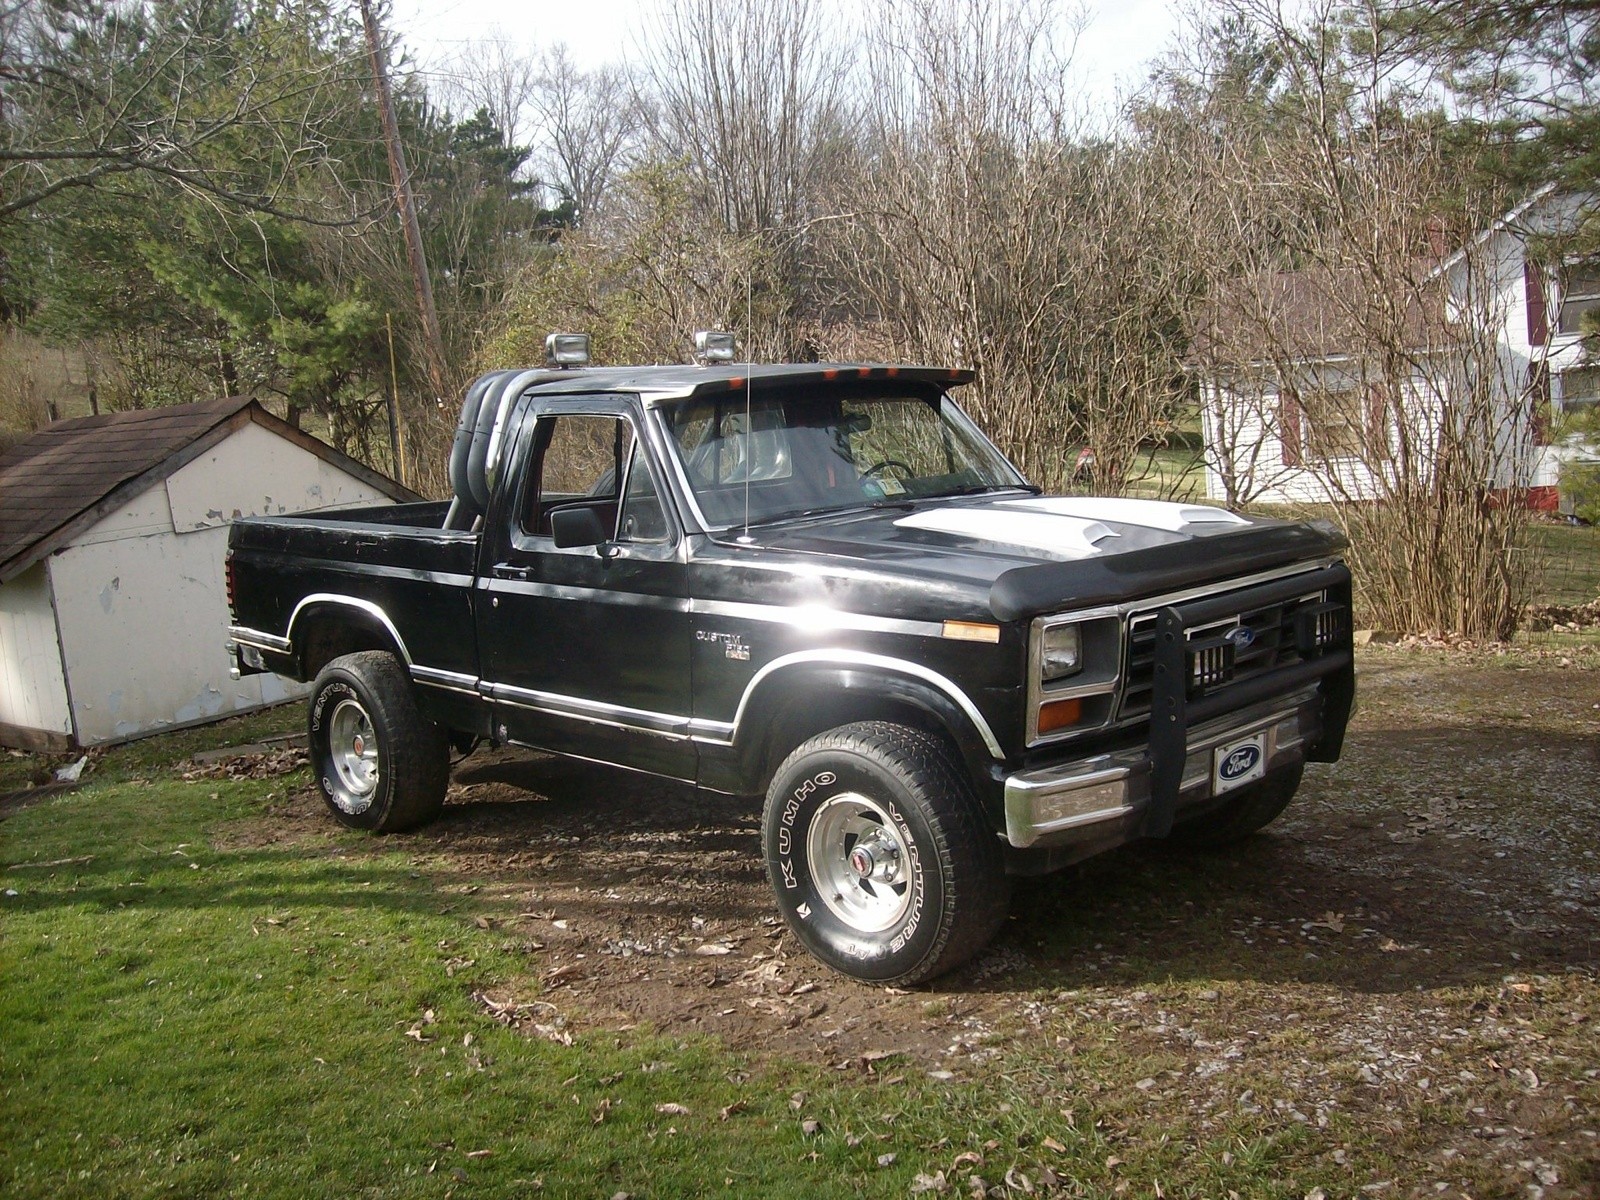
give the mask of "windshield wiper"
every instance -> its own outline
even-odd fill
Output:
[[[931,493],[926,498],[949,498],[982,494],[999,491],[1023,491],[1032,495],[1039,495],[1043,489],[1033,485],[1019,484],[968,484],[952,489]]]
[[[841,506],[819,506],[785,511],[766,515],[749,523],[753,526],[757,526],[809,517],[838,515],[883,509],[903,509],[908,511],[913,507],[910,499],[881,499],[874,501]]]

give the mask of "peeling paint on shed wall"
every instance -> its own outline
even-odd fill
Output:
[[[0,724],[64,735],[71,735],[69,704],[45,566],[41,562],[0,587]]]
[[[310,453],[255,425],[245,426],[168,478],[138,496],[49,561],[78,736],[83,745],[125,738],[258,707],[302,694],[305,689],[268,674],[231,681],[225,647],[228,623],[223,570],[227,524],[210,512],[251,514],[280,511],[294,513],[327,507],[387,503],[388,499]]]

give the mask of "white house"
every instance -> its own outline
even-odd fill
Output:
[[[1409,287],[1397,287],[1389,329],[1401,354],[1385,356],[1365,318],[1384,309],[1357,271],[1283,273],[1248,282],[1215,302],[1196,324],[1194,362],[1200,385],[1208,497],[1230,503],[1318,503],[1374,499],[1392,493],[1394,474],[1405,466],[1426,472],[1446,410],[1459,414],[1478,402],[1492,405],[1497,444],[1484,469],[1488,486],[1514,490],[1537,508],[1556,509],[1561,461],[1591,450],[1554,436],[1564,412],[1600,401],[1600,364],[1586,350],[1578,333],[1582,315],[1600,308],[1600,262],[1571,260],[1548,267],[1543,258],[1575,225],[1589,197],[1559,196],[1548,188],[1505,216],[1463,248],[1416,264]]]
[[[0,457],[0,744],[54,750],[127,739],[280,702],[296,693],[275,675],[231,679],[225,647],[229,622],[223,568],[230,519],[243,515],[276,514],[414,499],[405,489],[278,419],[247,397],[55,422],[18,443]]]

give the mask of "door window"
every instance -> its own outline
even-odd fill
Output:
[[[642,447],[637,441],[631,423],[621,416],[593,414],[557,414],[540,418],[535,438],[536,465],[521,523],[524,532],[537,537],[551,537],[551,514],[561,509],[583,507],[593,510],[614,541],[659,542],[669,541],[669,526]]]

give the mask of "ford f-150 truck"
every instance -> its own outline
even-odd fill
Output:
[[[862,980],[906,984],[946,972],[983,948],[1006,915],[1010,875],[1048,870],[1144,836],[1214,844],[1248,836],[1279,815],[1294,794],[1305,762],[1337,759],[1353,699],[1349,573],[1330,527],[1244,517],[1210,506],[1114,498],[1046,497],[1028,483],[950,398],[970,373],[925,367],[723,364],[671,367],[544,369],[490,373],[469,389],[450,460],[452,501],[235,522],[227,558],[236,669],[312,681],[308,716],[313,774],[333,818],[378,833],[430,821],[444,802],[452,747],[510,743],[675,779],[720,792],[765,797],[761,844],[776,900],[794,935],[824,963]]]

